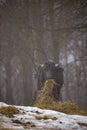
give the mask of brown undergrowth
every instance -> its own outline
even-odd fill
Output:
[[[51,79],[50,79],[46,81],[44,86],[40,92],[40,98],[37,100],[35,105],[33,105],[42,109],[49,109],[54,110],[68,114],[74,114],[83,115],[87,116],[87,111],[81,109],[76,103],[70,102],[62,102],[55,100],[53,94],[52,96],[53,90],[53,89],[56,85],[55,81]]]

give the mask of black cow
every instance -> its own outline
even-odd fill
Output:
[[[57,64],[54,63],[56,62],[50,61],[46,62],[46,63],[39,66],[37,72],[37,87],[39,90],[43,87],[46,80],[49,79],[54,79],[57,84],[58,84],[56,88],[56,91],[58,94],[59,97],[60,90],[63,84],[63,68],[61,67]]]

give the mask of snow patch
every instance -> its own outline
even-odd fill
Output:
[[[54,129],[59,130],[57,129],[66,130],[72,130],[70,129],[79,130],[87,130],[87,116],[72,115],[68,115],[64,113],[59,112],[51,110],[41,109],[36,107],[18,106],[17,106],[13,105],[17,108],[22,112],[22,114],[14,115],[14,117],[10,119],[10,121],[12,123],[8,125],[6,126],[10,128],[15,128],[15,126],[11,124],[15,124],[20,124],[20,126],[16,126],[17,129],[26,130],[28,129],[22,126],[25,124],[26,126],[26,124],[28,125],[30,130],[38,129],[39,130],[47,130]],[[1,106],[9,106],[6,104],[1,102],[0,105]],[[57,118],[55,119],[57,120],[52,120],[53,117]],[[45,116],[49,118],[48,119],[44,119]],[[35,117],[39,117],[38,116],[42,118],[40,119],[39,119]],[[9,122],[9,119],[8,120]]]

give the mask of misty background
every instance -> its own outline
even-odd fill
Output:
[[[54,60],[55,62],[60,64],[64,69],[64,84],[61,90],[61,101],[70,101],[75,102],[83,108],[87,110],[87,1],[85,0],[0,0],[0,100],[9,104],[24,105],[32,105],[37,91],[37,85],[35,77],[36,70],[39,65],[44,63],[50,59]]]

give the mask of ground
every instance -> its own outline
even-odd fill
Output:
[[[35,107],[18,106],[11,106],[17,108],[20,112],[19,114],[14,114],[11,116],[10,117],[3,114],[0,114],[0,130],[87,130],[87,116],[74,115],[70,115],[63,113],[51,110],[42,109]],[[0,103],[0,107],[7,107],[11,105],[8,105],[4,103]]]

